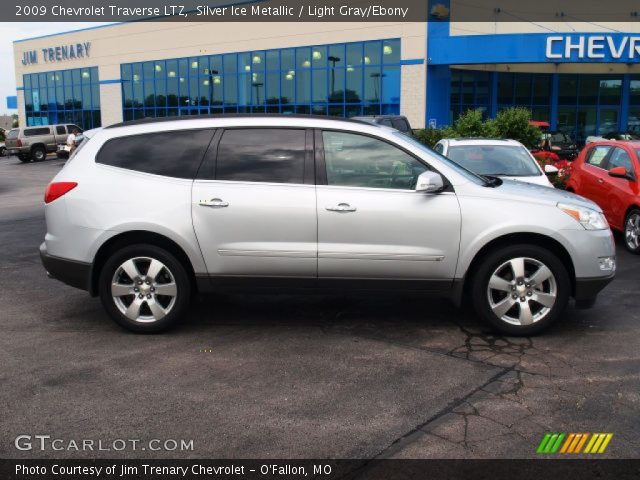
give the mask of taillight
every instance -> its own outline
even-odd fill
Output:
[[[22,146],[22,141],[19,139],[17,139],[16,142],[16,146],[18,147],[22,147],[23,145]]]
[[[44,202],[49,203],[64,195],[74,188],[78,185],[76,182],[55,182],[48,185],[45,193]]]

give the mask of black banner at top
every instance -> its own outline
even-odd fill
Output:
[[[592,23],[595,29],[633,31],[640,29],[640,2],[636,0],[617,0],[613,2],[573,0],[539,0],[535,2],[519,0],[237,0],[134,0],[16,0],[5,3],[0,11],[0,22],[114,22],[147,21],[212,22],[402,22],[448,21],[455,22],[550,22],[566,24],[566,31],[571,31],[573,23],[587,22]],[[610,25],[611,21],[619,25]]]

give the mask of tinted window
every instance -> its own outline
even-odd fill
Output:
[[[103,164],[153,174],[181,178],[194,178],[213,134],[213,130],[183,130],[131,136],[117,138],[107,141],[100,151],[96,161]]]
[[[444,149],[443,144],[438,144],[434,147],[434,151],[436,151],[438,153],[442,154],[442,153]]]
[[[392,123],[390,119],[382,119],[377,122],[381,125],[389,127],[392,127]]]
[[[66,130],[64,126],[56,126],[56,133],[60,135],[65,134],[66,132]]]
[[[6,137],[6,139],[18,139],[19,129],[13,129],[9,131]]]
[[[632,163],[629,155],[624,149],[620,148],[615,148],[612,153],[610,157],[608,162],[607,169],[610,170],[616,167],[624,167],[628,173],[633,173]]]
[[[407,153],[383,141],[371,137],[355,134],[339,132],[324,131],[323,138],[328,185],[358,187],[400,189],[414,189],[418,176],[427,170],[426,166]]]
[[[304,183],[305,143],[305,130],[297,129],[233,129],[225,131],[219,144],[217,157],[216,180],[281,183]]]
[[[529,176],[540,176],[541,173],[529,153],[524,147],[503,145],[467,145],[465,146],[453,146],[449,148],[447,156],[452,160],[465,168],[481,175]]]
[[[597,146],[593,148],[588,152],[587,162],[594,166],[601,167],[602,162],[612,147],[609,146]]]
[[[402,119],[395,119],[391,122],[393,123],[393,127],[400,131],[404,132],[408,132],[410,130],[406,120]]]
[[[50,134],[50,130],[49,127],[41,127],[39,128],[33,128],[25,129],[24,131],[24,135],[25,137],[30,136],[45,135]]]
[[[66,126],[69,132],[71,132],[75,129],[79,131],[78,132],[82,133],[83,131],[81,128],[74,124],[70,124]]]

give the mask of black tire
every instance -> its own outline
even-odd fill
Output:
[[[570,295],[571,285],[567,269],[559,258],[548,250],[535,245],[519,244],[494,250],[485,255],[472,278],[471,293],[475,312],[494,329],[503,334],[513,336],[527,336],[536,334],[547,328],[558,319],[566,307]],[[514,269],[506,262],[523,258],[525,276],[513,278]],[[541,266],[546,266],[552,275],[536,287],[534,274]],[[495,272],[498,277],[509,280],[505,284],[505,290],[495,289],[489,290],[489,283]],[[555,293],[555,300],[553,304],[545,306],[537,302],[537,298],[547,297]],[[493,310],[490,301],[494,303],[493,307],[500,311],[499,305],[503,301],[505,306],[512,305],[500,318]],[[531,312],[532,323],[524,324],[512,324],[504,318],[516,322],[527,318],[526,312]],[[518,284],[520,279],[524,280],[521,285]],[[529,283],[533,279],[533,283]]]
[[[625,218],[623,236],[624,243],[627,250],[633,254],[640,255],[640,223],[635,223],[640,221],[640,209],[636,208],[632,208]],[[633,235],[632,230],[635,230],[635,235]],[[637,239],[635,242],[632,240]]]
[[[32,148],[31,153],[31,158],[32,158],[34,162],[46,160],[46,151],[44,147],[40,146],[37,146]]]
[[[19,160],[23,163],[27,163],[31,161],[31,157],[29,156],[22,155],[18,155]]]
[[[103,306],[115,322],[126,329],[138,333],[157,333],[168,329],[175,325],[188,310],[191,296],[191,282],[185,266],[169,252],[157,246],[145,244],[136,244],[121,249],[116,252],[107,260],[100,273],[99,280],[99,293]],[[166,270],[162,269],[159,275],[174,282],[176,290],[173,304],[169,302],[169,297],[153,293],[148,290],[156,285],[159,291],[161,286],[169,284],[151,281],[149,286],[144,280],[151,264],[144,261],[140,257],[159,261]],[[111,285],[118,271],[118,283],[129,284],[133,279],[123,273],[121,266],[129,259],[135,259],[143,282],[139,285],[132,283],[131,288],[137,288],[139,293],[125,294],[117,299],[112,294]],[[135,320],[125,315],[121,309],[129,308],[134,301],[141,303],[138,314],[140,320]],[[154,315],[150,305],[156,303],[169,312],[160,319],[153,319]]]

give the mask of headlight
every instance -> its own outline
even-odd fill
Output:
[[[609,228],[608,222],[602,213],[592,209],[575,205],[559,203],[558,202],[557,207],[580,223],[586,230],[601,230]]]

